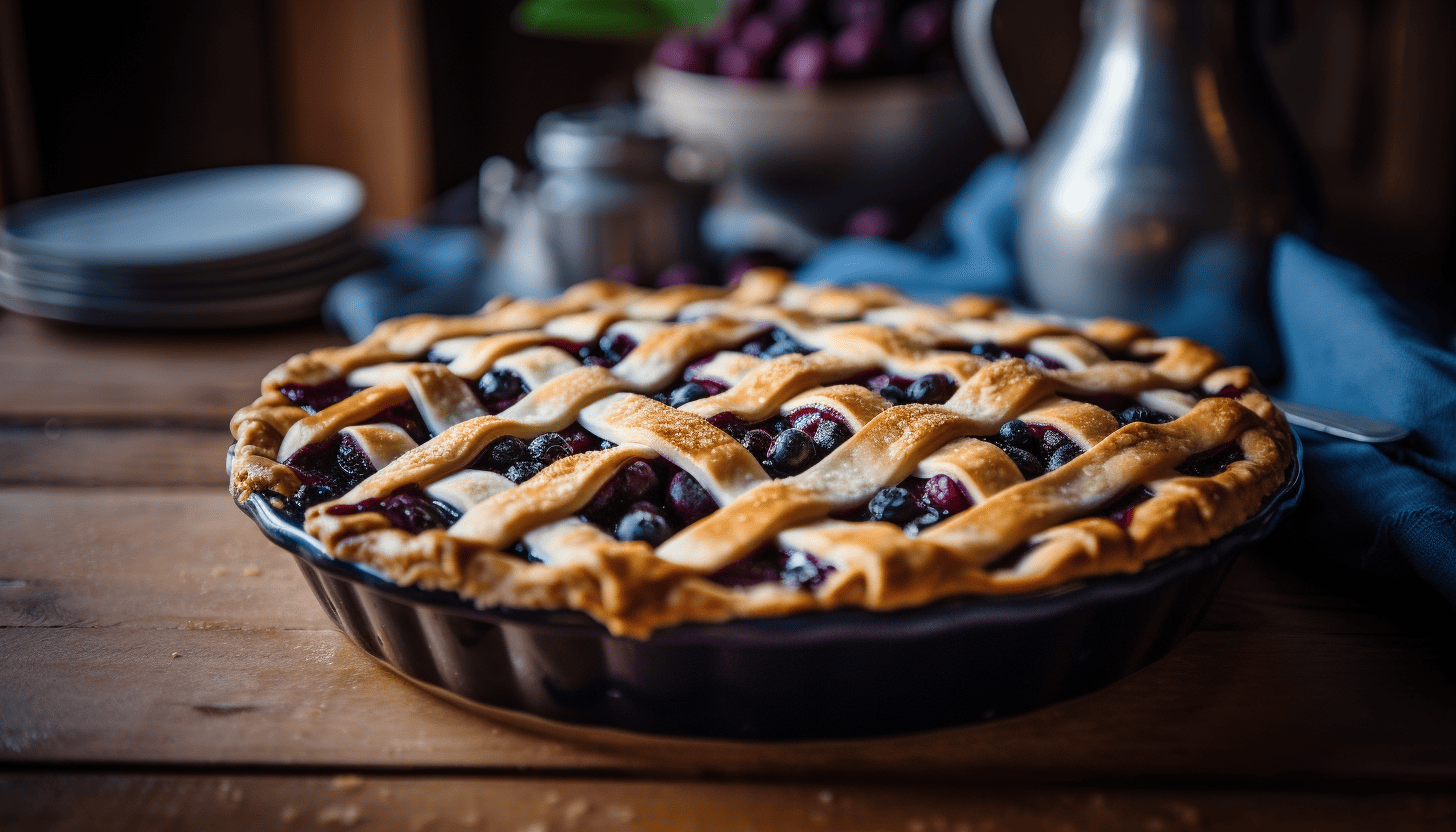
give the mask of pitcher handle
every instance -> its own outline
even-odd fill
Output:
[[[972,92],[998,138],[1008,148],[1021,151],[1029,145],[1028,130],[995,50],[991,23],[996,0],[960,0],[956,8],[954,24],[956,47]]]

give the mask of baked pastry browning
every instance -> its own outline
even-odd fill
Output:
[[[851,605],[886,611],[962,594],[1025,592],[1099,574],[1134,571],[1153,559],[1218,538],[1246,521],[1285,480],[1294,455],[1288,426],[1245,368],[1227,368],[1209,347],[1108,318],[1083,325],[1017,313],[993,300],[968,296],[940,305],[917,304],[882,286],[816,287],[793,283],[783,271],[760,268],[731,288],[686,286],[652,292],[605,282],[584,283],[551,300],[497,299],[472,317],[413,316],[387,322],[359,344],[296,356],[266,376],[261,397],[234,415],[233,495],[240,503],[256,493],[296,520],[335,557],[368,565],[401,584],[453,591],[481,606],[583,610],[619,634],[641,636],[674,623],[778,615]]]

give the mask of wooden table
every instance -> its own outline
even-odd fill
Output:
[[[1451,612],[1431,599],[1389,596],[1365,581],[1268,551],[1243,556],[1201,627],[1166,658],[1106,690],[1024,716],[959,729],[872,741],[783,744],[706,743],[643,738],[591,744],[563,732],[534,734],[455,709],[378,666],[331,625],[286,552],[273,547],[231,503],[222,471],[229,415],[256,394],[261,375],[291,354],[335,340],[311,326],[227,334],[116,332],[51,324],[5,312],[0,319],[0,829],[317,829],[506,830],[875,829],[935,832],[1035,829],[1456,829],[1456,680]]]

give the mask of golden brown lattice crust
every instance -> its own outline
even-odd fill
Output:
[[[232,493],[240,502],[257,490],[291,496],[300,486],[299,475],[279,460],[344,430],[372,437],[377,471],[341,498],[309,508],[304,525],[335,557],[368,564],[401,583],[454,591],[482,606],[580,609],[618,633],[639,636],[678,622],[778,615],[850,605],[893,610],[959,594],[1023,592],[1097,574],[1135,571],[1150,560],[1223,536],[1250,517],[1286,478],[1293,456],[1289,428],[1245,368],[1225,368],[1214,350],[1183,338],[1160,338],[1137,324],[1103,318],[1078,327],[1011,311],[995,300],[968,296],[937,306],[917,304],[881,286],[817,287],[795,284],[780,270],[751,271],[735,288],[682,287],[654,292],[603,282],[586,283],[548,301],[498,298],[472,317],[412,316],[387,322],[359,344],[296,356],[266,376],[261,396],[231,420],[237,446],[231,473]],[[620,541],[575,515],[624,465],[661,456],[697,479],[721,507],[658,545]],[[774,480],[745,447],[707,420],[725,413],[753,423],[809,406],[833,411],[854,434],[803,473]],[[957,481],[974,504],[913,536],[894,524],[833,519],[906,478],[942,475]],[[492,441],[507,435],[527,440],[575,423],[616,446],[562,458],[519,485],[471,466]],[[807,553],[833,568],[813,590],[771,582],[735,589],[707,578],[767,544]],[[1074,460],[1030,481],[989,437],[1012,418],[1055,428],[1084,450]],[[452,526],[411,535],[374,511],[334,515],[329,508],[392,495],[408,485],[449,497],[464,513]],[[959,385],[945,405],[893,404],[853,380],[871,371],[909,377],[943,373]],[[654,399],[691,361],[714,355],[712,368],[728,389],[675,409]],[[468,387],[493,368],[510,368],[529,382],[530,394],[498,415],[483,415]],[[594,341],[609,331],[628,333],[638,345],[612,369],[585,365],[553,343]],[[362,427],[391,405],[416,403],[434,437],[417,447],[397,430],[370,434]],[[290,403],[284,384],[316,385],[344,378],[361,391],[313,415]],[[733,351],[774,326],[816,352],[763,359]],[[1091,403],[1104,395],[1130,398],[1177,418],[1162,424],[1120,421]],[[1243,456],[1209,477],[1179,474],[1180,465],[1233,443]],[[991,362],[966,350],[986,341],[1056,360],[1055,370],[1013,357]],[[1140,487],[1151,494],[1122,525],[1106,515],[1107,507]],[[544,562],[529,561],[507,551],[520,541]],[[451,359],[448,365],[424,362],[430,349]]]

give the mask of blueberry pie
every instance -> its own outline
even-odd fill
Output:
[[[793,283],[783,271],[759,268],[732,287],[679,286],[653,292],[607,282],[584,283],[549,301],[498,298],[472,317],[413,316],[386,322],[361,343],[298,355],[267,375],[261,398],[234,416],[233,496],[241,502],[255,493],[298,523],[336,558],[363,563],[401,584],[451,590],[481,606],[583,610],[617,633],[641,636],[673,623],[778,615],[847,606],[887,611],[954,595],[1025,592],[1093,575],[1135,571],[1151,560],[1223,536],[1249,518],[1284,481],[1294,455],[1289,428],[1246,368],[1229,368],[1206,346],[1108,318],[1081,325],[1018,313],[991,299],[967,296],[938,306],[916,303],[882,286],[819,287]]]

